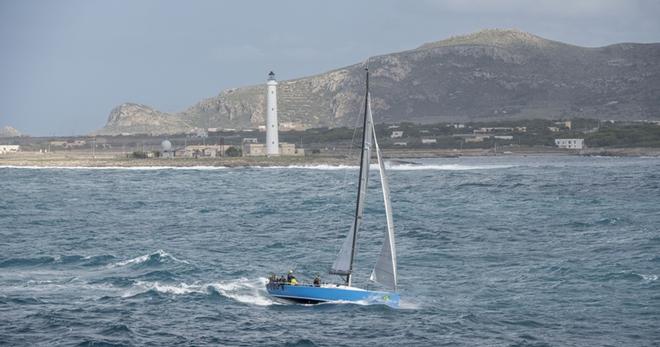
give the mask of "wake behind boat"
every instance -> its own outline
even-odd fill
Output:
[[[400,297],[397,291],[397,279],[396,256],[393,222],[388,183],[383,159],[377,141],[370,101],[369,82],[369,74],[367,70],[366,75],[366,90],[358,189],[355,213],[351,228],[344,241],[340,251],[328,273],[341,276],[344,280],[342,284],[322,284],[318,278],[311,284],[300,284],[290,271],[288,278],[271,275],[266,286],[268,293],[274,297],[300,303],[345,302],[383,303],[398,308]],[[352,286],[354,260],[356,255],[356,246],[357,236],[363,216],[364,207],[368,183],[372,143],[375,148],[380,174],[380,181],[383,194],[387,225],[382,249],[370,277],[371,280],[385,287],[390,291],[376,291],[363,289]]]

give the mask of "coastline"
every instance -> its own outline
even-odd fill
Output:
[[[106,152],[99,153],[93,156],[87,151],[55,152],[54,153],[22,152],[0,155],[0,167],[26,167],[45,168],[88,167],[92,168],[133,167],[249,167],[306,166],[357,166],[357,157],[334,155],[330,154],[299,157],[295,156],[263,157],[169,158],[127,158],[124,153]],[[391,160],[409,160],[431,158],[440,158],[457,159],[461,157],[514,156],[596,156],[619,157],[660,157],[660,148],[591,148],[580,151],[571,151],[548,148],[524,148],[520,147],[497,152],[482,149],[458,150],[434,149],[412,150],[384,150],[384,157]]]

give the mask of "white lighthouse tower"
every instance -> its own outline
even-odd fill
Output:
[[[267,156],[279,156],[279,150],[278,128],[277,111],[277,83],[274,72],[271,71],[268,76],[267,85],[267,107],[266,130],[266,140]]]

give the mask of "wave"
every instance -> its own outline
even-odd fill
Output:
[[[426,170],[449,171],[456,171],[479,170],[506,169],[516,167],[516,165],[475,165],[453,164],[447,164],[441,165],[437,164],[424,164],[420,165],[410,164],[401,164],[399,165],[393,165],[387,168],[388,170],[397,171],[411,171]]]
[[[351,165],[328,165],[322,164],[324,165],[300,165],[278,166],[251,166],[248,168],[259,169],[276,169],[280,170],[287,169],[316,170],[326,171],[341,170],[356,170],[360,167]]]
[[[11,267],[36,266],[53,264],[51,265],[67,265],[76,264],[86,266],[102,265],[115,257],[108,255],[93,256],[71,255],[58,255],[56,256],[45,256],[21,258],[11,258],[0,260],[0,268]]]
[[[206,171],[225,170],[232,169],[232,167],[222,166],[136,166],[129,167],[117,166],[94,167],[80,166],[30,166],[0,165],[0,169],[18,169],[41,170],[116,170],[139,171],[173,170],[196,171]],[[387,163],[386,168],[393,171],[412,171],[425,170],[448,171],[483,170],[512,168],[517,165],[489,165],[435,164],[396,164],[394,165]],[[360,167],[356,165],[334,165],[323,164],[319,165],[299,165],[277,166],[244,166],[234,167],[237,169],[243,169],[247,168],[256,169],[276,169],[280,170],[285,169],[330,171],[337,170],[356,170]],[[371,164],[370,169],[378,171],[379,167],[375,164]]]
[[[265,289],[266,278],[251,279],[241,278],[240,279],[208,283],[201,283],[197,282],[190,284],[184,283],[172,284],[157,282],[137,281],[132,288],[121,296],[125,298],[129,298],[139,296],[149,292],[155,292],[160,294],[175,295],[200,294],[208,294],[217,293],[225,297],[238,302],[260,306],[267,306],[277,304],[268,295]]]
[[[132,265],[136,265],[146,263],[148,264],[153,263],[161,263],[165,262],[169,260],[180,263],[191,264],[187,261],[178,259],[170,254],[161,249],[160,249],[152,253],[139,256],[128,260],[120,261],[110,265],[110,267],[127,266]]]
[[[43,257],[25,258],[11,258],[4,260],[0,261],[0,268],[12,267],[31,266],[50,264],[54,263],[57,259],[55,257],[47,256],[41,256]]]
[[[633,274],[641,277],[644,282],[650,282],[658,280],[658,276],[653,274],[639,274],[633,273]]]
[[[202,285],[194,284],[189,285],[185,283],[181,283],[177,285],[169,284],[162,284],[158,282],[153,282],[137,281],[130,290],[122,295],[122,297],[127,298],[133,297],[152,291],[164,294],[181,295],[195,293],[207,293],[207,290]]]
[[[395,171],[417,171],[424,170],[447,171],[485,170],[498,169],[504,169],[516,167],[516,165],[473,165],[451,164],[394,164],[386,163],[386,170]],[[340,170],[356,170],[360,167],[356,165],[291,165],[289,166],[255,166],[250,168],[261,169],[279,169],[277,170],[288,169],[315,170],[327,171]],[[380,167],[376,164],[370,164],[370,170],[378,171]]]
[[[242,303],[260,306],[267,306],[275,304],[277,303],[269,297],[265,288],[268,279],[261,277],[255,280],[244,278],[222,282],[208,284],[212,288],[222,295],[228,298]]]

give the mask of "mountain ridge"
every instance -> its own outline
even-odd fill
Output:
[[[361,108],[364,90],[363,68],[368,64],[372,78],[372,104],[380,122],[396,123],[404,121],[420,123],[455,121],[585,117],[604,119],[660,119],[660,102],[656,96],[660,93],[660,44],[619,43],[601,47],[581,47],[547,39],[514,29],[490,29],[424,44],[414,49],[370,57],[366,61],[315,75],[278,82],[278,112],[281,125],[294,127],[353,126]],[[170,114],[140,104],[123,104],[112,110],[105,127],[96,134],[108,134],[145,132],[165,134],[199,128],[255,128],[265,123],[265,83],[220,91],[218,95],[204,99],[181,112]]]

